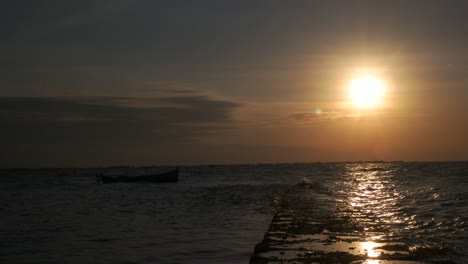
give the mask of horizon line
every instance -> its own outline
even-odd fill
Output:
[[[230,163],[208,164],[201,164],[171,165],[167,164],[153,165],[112,165],[81,167],[75,167],[71,166],[67,167],[50,167],[46,166],[42,167],[0,167],[0,170],[43,170],[66,169],[100,169],[123,168],[145,168],[168,167],[204,167],[227,166],[250,166],[273,165],[290,165],[313,164],[331,164],[354,163],[461,163],[468,162],[468,160],[442,160],[438,161],[434,160],[433,161],[403,160],[393,160],[389,161],[381,160],[365,160],[361,161],[324,161],[302,162],[276,162],[271,163],[267,162],[257,163]]]

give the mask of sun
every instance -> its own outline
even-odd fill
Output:
[[[366,109],[374,108],[378,107],[384,94],[385,90],[385,86],[382,80],[370,75],[363,75],[358,77],[351,82],[349,86],[349,95],[352,102],[356,107]]]

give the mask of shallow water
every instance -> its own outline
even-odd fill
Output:
[[[294,201],[294,195],[302,196],[295,200],[302,204],[288,206],[311,210],[331,219],[347,219],[353,231],[358,230],[356,241],[404,241],[408,250],[429,258],[467,264],[468,224],[468,163],[327,163],[303,164],[227,166],[181,167],[180,184],[144,184],[138,183],[96,184],[94,175],[102,170],[96,169],[56,170],[0,170],[0,263],[247,263],[256,244],[262,240],[275,213],[282,208],[284,200]],[[107,173],[144,173],[140,168],[118,168],[103,170]],[[291,188],[301,181],[306,182],[307,192],[291,193]]]

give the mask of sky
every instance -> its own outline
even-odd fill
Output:
[[[132,166],[298,162],[326,162],[382,160],[429,161],[468,160],[468,26],[468,2],[463,0],[365,1],[343,0],[309,1],[153,1],[137,0],[53,1],[2,1],[0,13],[0,141],[2,148],[0,167],[74,167],[128,165]],[[348,94],[349,83],[363,73],[375,76],[385,84],[385,94],[377,108],[363,110],[351,104]]]

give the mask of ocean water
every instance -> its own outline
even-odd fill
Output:
[[[377,163],[332,163],[206,166],[180,167],[179,184],[134,183],[96,184],[95,174],[102,172],[107,173],[135,174],[168,170],[172,168],[128,168],[96,169],[0,170],[0,263],[248,263],[256,245],[266,238],[275,215],[284,211],[309,212],[309,216],[335,223],[340,232],[353,232],[355,242],[364,241],[382,242],[401,241],[416,260],[425,263],[468,263],[468,162],[424,163]],[[305,191],[295,191],[297,186],[306,186]],[[282,253],[283,258],[295,257]],[[332,245],[338,245],[341,241],[333,241]],[[336,219],[347,219],[343,223]]]

